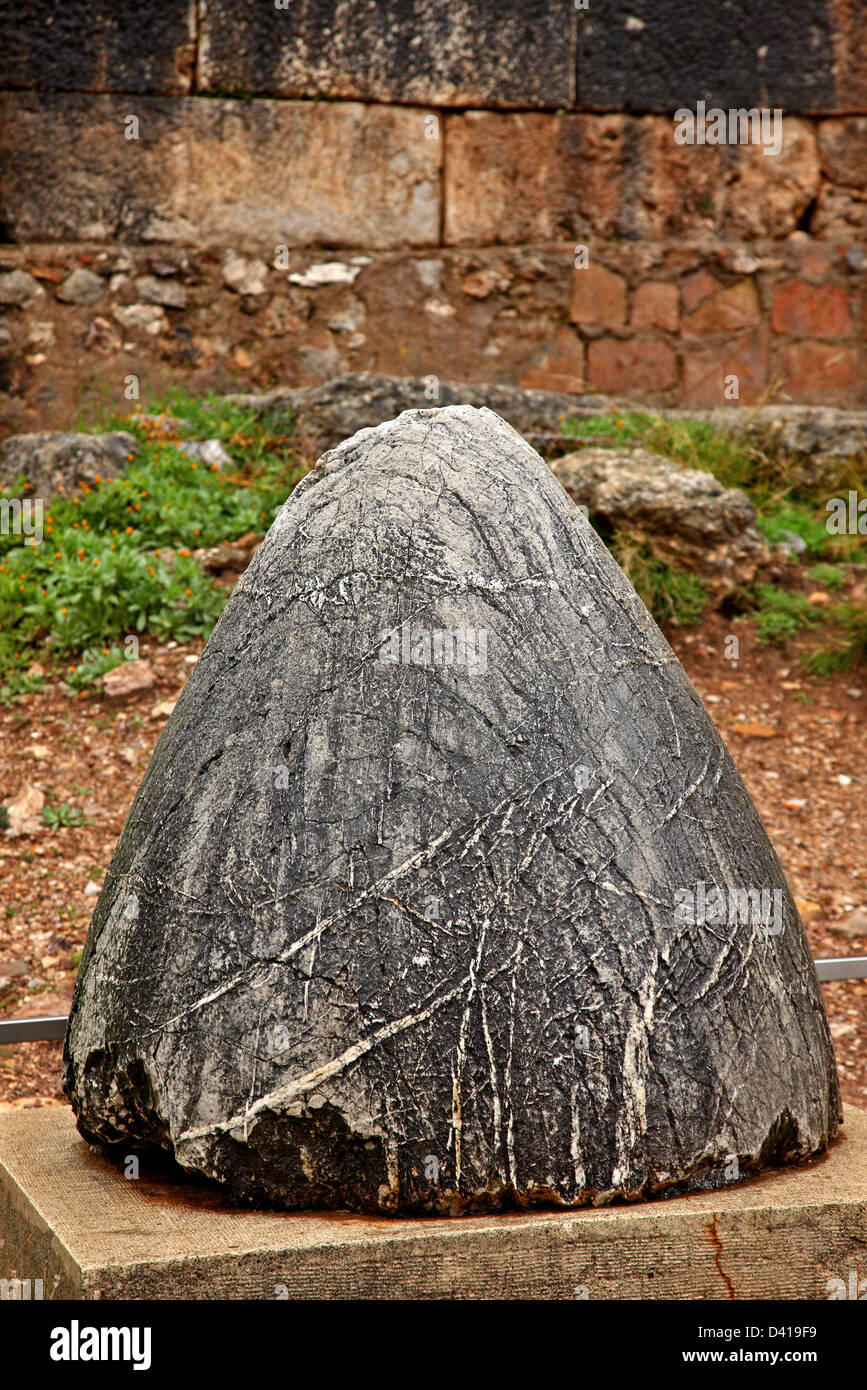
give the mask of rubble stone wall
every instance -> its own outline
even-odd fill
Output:
[[[114,392],[133,362],[147,381],[172,372],[199,385],[227,387],[237,377],[302,385],[346,369],[513,381],[558,390],[615,392],[659,404],[713,405],[769,399],[867,405],[867,10],[859,0],[725,1],[710,7],[669,0],[456,0],[284,0],[149,0],[133,8],[114,0],[66,0],[36,8],[26,0],[0,0],[0,415],[21,424],[24,396],[40,392],[47,413],[64,403],[64,372]],[[676,112],[712,110],[766,110],[780,150],[769,154],[756,134],[746,143],[678,143]],[[76,302],[62,288],[75,267],[103,276],[104,292]],[[313,264],[338,260],[344,280],[300,288],[291,278]],[[238,255],[263,268],[239,295],[223,270]],[[43,293],[24,295],[2,277],[24,271]]]

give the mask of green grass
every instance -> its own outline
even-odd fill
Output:
[[[731,434],[717,429],[708,422],[693,420],[669,420],[650,412],[632,411],[564,421],[563,434],[598,436],[600,443],[616,445],[625,438],[636,438],[645,447],[687,467],[702,468],[711,472],[727,487],[745,487],[752,481],[764,479],[767,484],[776,476],[776,469],[761,451]]]
[[[197,401],[179,392],[152,407],[190,421],[203,436],[221,439],[236,467],[222,470],[188,459],[172,444],[154,440],[135,418],[106,421],[108,428],[122,426],[140,438],[140,451],[118,478],[84,490],[72,500],[56,499],[44,508],[44,538],[40,546],[24,545],[22,536],[0,534],[0,699],[13,700],[36,686],[25,670],[37,658],[57,662],[81,654],[81,659],[67,664],[66,677],[73,690],[92,682],[123,658],[119,638],[147,630],[159,640],[207,637],[228,596],[205,575],[191,551],[255,532],[264,533],[304,470],[292,459],[285,434],[275,435],[271,423],[218,400]]]
[[[799,631],[820,624],[822,616],[803,594],[786,590],[769,584],[760,584],[756,590],[758,605],[756,612],[757,633],[760,643],[782,642]]]
[[[827,530],[823,519],[819,519],[814,508],[788,500],[769,514],[758,516],[758,526],[769,542],[775,544],[784,539],[784,532],[790,532],[797,535],[805,542],[807,554],[813,556],[824,554],[830,550],[832,539]]]
[[[643,602],[658,623],[670,622],[680,626],[693,625],[700,621],[708,600],[707,588],[697,576],[673,568],[655,554],[651,542],[647,540],[637,543],[624,534],[614,534],[607,542],[612,553]]]
[[[826,676],[836,671],[850,670],[858,664],[867,660],[867,611],[861,606],[845,603],[832,606],[829,611],[829,618],[837,624],[837,631],[810,653],[802,659],[808,671],[813,675]]]
[[[815,582],[819,583],[832,590],[837,591],[845,585],[845,572],[838,566],[826,564],[818,564],[811,567],[808,572],[809,578]]]
[[[45,535],[41,546],[26,546],[18,535],[0,536],[0,703],[15,703],[61,672],[70,695],[92,685],[124,658],[124,638],[147,631],[158,641],[207,638],[228,597],[202,570],[192,551],[265,530],[306,468],[292,453],[291,426],[283,416],[264,417],[215,397],[199,399],[177,390],[141,410],[182,420],[186,436],[219,439],[234,463],[223,471],[185,457],[175,444],[154,439],[154,429],[138,416],[118,417],[96,401],[98,419],[89,428],[126,430],[137,437],[140,450],[117,479],[103,481],[70,500],[57,499],[44,509]],[[743,487],[758,509],[760,526],[772,544],[787,529],[803,537],[813,563],[810,579],[836,590],[845,582],[843,569],[827,561],[850,557],[858,538],[831,538],[824,525],[826,492],[799,492],[790,481],[785,462],[702,421],[666,421],[650,412],[633,411],[564,422],[564,433],[586,435],[613,446],[628,437],[684,466],[707,469],[726,486]],[[677,568],[654,552],[652,538],[640,540],[597,528],[658,623],[698,623],[709,598],[699,577]],[[761,641],[777,641],[828,619],[800,594],[763,584],[746,596],[755,609]],[[863,650],[863,637],[838,614],[835,623],[844,630],[818,661],[843,661]],[[37,659],[47,674],[28,673]]]
[[[867,480],[859,471],[858,461],[841,462],[832,478],[809,487],[795,481],[790,459],[778,453],[776,444],[771,439],[764,446],[699,420],[669,420],[649,411],[611,412],[607,414],[563,421],[564,435],[598,437],[599,444],[615,446],[628,438],[678,464],[711,472],[723,486],[740,488],[747,493],[756,508],[758,526],[772,545],[783,538],[783,531],[790,531],[804,538],[809,556],[852,558],[865,549],[856,537],[835,537],[828,533],[826,503],[833,491],[853,487],[862,494],[867,492]]]

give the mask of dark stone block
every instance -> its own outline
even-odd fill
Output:
[[[149,0],[145,3],[130,3],[126,0],[65,0],[51,4],[35,4],[30,0],[0,0],[0,88],[72,91],[179,94],[190,91],[195,60],[196,0]]]
[[[553,108],[569,106],[573,102],[576,12],[571,0],[466,0],[445,4],[438,0],[383,0],[377,3],[360,3],[356,0],[294,0],[280,11],[260,0],[209,0],[203,23],[200,73],[203,89],[235,94],[240,87],[258,95],[353,97],[369,100],[441,105]]]
[[[723,108],[760,105],[782,107],[791,113],[834,109],[833,22],[826,0],[806,0],[796,5],[789,0],[722,0],[717,4],[697,6],[680,0],[592,0],[589,9],[579,15],[578,104],[581,109],[639,112],[671,112],[680,107],[694,108],[698,99]]]

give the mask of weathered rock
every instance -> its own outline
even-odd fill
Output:
[[[186,305],[187,299],[186,291],[181,283],[170,278],[151,276],[141,276],[136,281],[136,290],[140,303],[161,306],[182,310]]]
[[[78,267],[62,282],[57,291],[57,298],[63,302],[82,305],[93,305],[106,293],[106,282],[99,276],[83,267]]]
[[[6,832],[9,837],[15,837],[28,832],[32,833],[39,825],[38,817],[45,804],[45,795],[38,786],[25,785],[18,794],[6,806]],[[4,974],[9,972],[4,968]]]
[[[228,395],[227,399],[246,409],[291,420],[299,437],[316,454],[328,449],[363,428],[375,426],[409,409],[465,404],[492,409],[525,435],[559,431],[564,419],[578,413],[588,414],[609,408],[610,398],[595,396],[582,397],[492,383],[462,383],[439,381],[432,387],[430,378],[399,378],[370,373],[347,373],[321,385],[290,389],[279,388],[265,393]],[[432,403],[430,390],[437,392]]]
[[[359,258],[357,263],[353,264],[337,261],[312,264],[303,271],[290,274],[288,278],[290,282],[305,288],[319,288],[325,286],[339,284],[352,284],[361,272],[361,260],[366,258]]]
[[[0,490],[7,491],[18,487],[17,479],[22,473],[28,483],[19,495],[48,499],[57,495],[70,497],[84,484],[92,486],[100,479],[110,479],[117,476],[139,449],[139,440],[133,435],[122,431],[95,435],[75,433],[56,433],[44,432],[11,436],[5,440],[0,451]]]
[[[694,107],[697,93],[706,98],[709,107],[784,106],[795,111],[832,110],[835,102],[834,23],[823,0],[811,0],[796,9],[776,3],[757,7],[748,0],[731,0],[722,8],[703,12],[700,26],[678,0],[660,0],[626,9],[606,1],[591,5],[579,26],[580,104],[600,109],[655,110],[667,112],[683,106]],[[848,48],[840,34],[842,53]]]
[[[717,596],[752,581],[758,566],[769,559],[768,546],[756,526],[756,509],[743,491],[725,488],[710,472],[681,466],[646,449],[611,449],[590,447],[555,460],[550,466],[575,502],[588,508],[589,514],[618,530],[625,530],[636,539],[652,536],[655,552],[668,557],[679,567],[697,573]]]
[[[153,669],[147,661],[139,659],[125,661],[107,672],[101,677],[106,697],[116,700],[125,699],[132,695],[151,689],[155,683],[155,677]]]
[[[45,296],[45,291],[36,279],[26,271],[16,270],[0,274],[0,304],[21,307],[27,306],[34,300]]]
[[[126,331],[143,332],[151,336],[157,336],[168,329],[169,325],[164,309],[159,305],[136,303],[135,304],[114,306],[113,315]]]
[[[763,406],[757,409],[730,407],[705,412],[680,410],[661,412],[671,419],[700,419],[763,447],[778,450],[786,456],[789,476],[808,487],[823,482],[836,482],[840,473],[840,465],[863,454],[867,446],[867,412],[817,405],[783,404]]]
[[[436,400],[430,398],[430,378],[402,378],[370,373],[348,373],[320,385],[291,389],[279,388],[263,393],[232,394],[226,398],[247,408],[294,420],[297,433],[316,454],[332,447],[359,429],[378,424],[407,409],[456,404],[484,405],[501,415],[538,448],[544,443],[544,436],[559,433],[564,419],[581,420],[617,408],[626,411],[635,408],[626,397],[597,394],[581,395],[515,387],[498,383],[436,382]],[[728,406],[711,410],[659,408],[657,413],[666,419],[700,420],[758,444],[776,447],[798,460],[798,476],[813,483],[819,477],[835,477],[835,464],[867,449],[867,412],[830,407],[784,404],[755,407]]]
[[[194,461],[200,461],[211,467],[215,466],[220,469],[232,466],[232,458],[219,439],[186,439],[177,444],[178,451]]]
[[[517,116],[491,110],[469,110],[444,116],[447,156],[443,169],[444,239],[446,245],[484,244],[592,238],[662,239],[698,235],[711,229],[726,238],[782,237],[795,230],[821,188],[821,173],[814,130],[810,123],[793,116],[784,116],[780,156],[769,159],[757,144],[730,145],[724,152],[712,145],[677,145],[670,117],[568,112],[562,116],[531,111]]]
[[[165,1147],[188,1169],[219,1179],[241,1201],[381,1211],[451,1213],[513,1205],[599,1203],[706,1186],[822,1151],[839,1120],[837,1081],[820,988],[784,874],[728,752],[673,653],[611,558],[543,461],[493,413],[465,408],[411,412],[345,442],[294,490],[227,605],[164,730],[108,870],[81,963],[65,1049],[65,1088],[88,1140]]]
[[[223,267],[222,273],[224,282],[228,288],[240,295],[260,295],[266,293],[268,266],[260,259],[246,259],[240,256],[230,255]]]

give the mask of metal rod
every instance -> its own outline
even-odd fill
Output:
[[[64,1039],[68,1016],[52,1016],[48,1017],[0,1021],[0,1044],[27,1041]],[[825,982],[867,978],[867,956],[860,957],[815,959],[814,963],[819,980]]]
[[[867,978],[867,956],[849,958],[836,958],[818,959],[814,961],[819,981],[833,981],[847,979],[858,979]]]
[[[62,1039],[65,1035],[68,1020],[66,1015],[46,1017],[0,1021],[0,1044],[28,1041]]]

